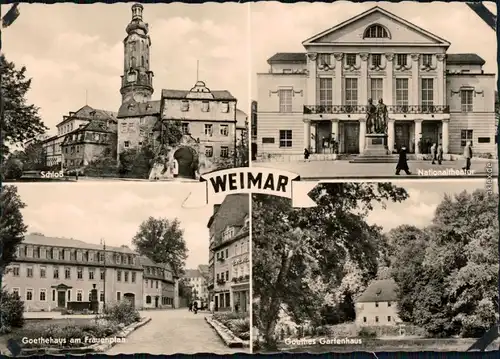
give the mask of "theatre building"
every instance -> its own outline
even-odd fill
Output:
[[[251,269],[249,260],[250,252],[249,229],[249,198],[248,194],[227,195],[222,204],[214,206],[214,213],[210,219],[208,225],[210,236],[210,256],[209,269],[212,273],[210,277],[209,290],[209,299],[213,300],[217,311],[229,311],[248,312],[250,307],[250,273]]]
[[[387,139],[387,153],[394,153],[405,145],[411,154],[426,154],[433,143],[441,143],[446,156],[463,153],[464,146],[470,140],[477,155],[496,156],[495,125],[495,74],[484,73],[482,66],[486,63],[479,55],[470,53],[458,54],[448,53],[449,42],[377,6],[353,18],[308,39],[302,43],[305,49],[304,53],[277,53],[268,59],[269,72],[257,74],[258,97],[257,150],[258,156],[301,155],[306,147],[313,153],[334,154],[363,154],[366,134],[366,106],[370,97],[375,105],[381,100],[388,108]]]
[[[47,237],[40,234],[31,234],[26,236],[22,244],[18,246],[15,261],[9,265],[3,283],[8,291],[18,293],[24,303],[26,311],[51,311],[72,308],[71,302],[90,302],[91,289],[97,289],[100,306],[117,301],[129,300],[138,308],[172,308],[176,305],[178,292],[177,279],[170,267],[155,263],[148,258],[140,255],[126,246],[112,247],[86,243],[75,239]]]

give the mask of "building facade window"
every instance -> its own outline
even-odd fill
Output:
[[[100,274],[100,279],[103,280],[105,279],[105,269],[101,269]]]
[[[27,289],[26,290],[26,301],[32,301],[33,299],[33,289],[29,288]]]
[[[396,64],[399,66],[407,66],[407,62],[408,56],[407,54],[397,54],[396,57]]]
[[[220,125],[220,135],[223,136],[228,136],[229,134],[229,129],[228,125]]]
[[[364,38],[388,38],[389,36],[388,32],[385,28],[380,25],[375,24],[369,27],[365,30],[364,34]]]
[[[20,276],[20,266],[18,265],[16,265],[12,267],[12,270],[13,276],[17,276],[16,277]]]
[[[181,102],[181,111],[185,112],[189,111],[189,101],[185,100],[184,100],[182,101]]]
[[[229,156],[229,148],[226,146],[221,146],[220,156],[225,158]]]
[[[89,280],[94,280],[95,272],[95,270],[94,269],[90,269],[88,270],[89,276]]]
[[[383,79],[381,78],[371,78],[370,83],[370,91],[371,91],[370,95],[373,102],[377,102],[379,99],[383,99]]]
[[[213,132],[213,125],[211,124],[205,124],[204,127],[204,132],[206,136],[212,136]]]
[[[152,302],[151,297],[152,296],[147,295],[149,296],[146,296],[146,304],[151,304],[151,300]]]
[[[83,279],[83,268],[79,267],[78,269],[77,267],[77,279]]]
[[[356,106],[358,102],[358,85],[357,78],[346,78],[345,81],[345,94],[344,92],[345,100],[345,105],[350,106]]]
[[[332,55],[323,53],[318,55],[318,63],[322,64],[323,65],[331,65],[331,56]]]
[[[213,147],[211,146],[205,146],[205,156],[208,157],[212,157],[213,155]]]
[[[408,106],[409,96],[408,82],[408,78],[397,78],[396,81],[396,105],[399,106]]]
[[[77,301],[79,302],[83,301],[83,291],[81,290],[77,290]]]
[[[130,142],[128,141],[124,141],[124,147],[127,148],[130,146]]]
[[[54,268],[53,271],[53,278],[55,279],[59,279],[59,270],[58,268]]]
[[[119,301],[121,300],[121,292],[118,291],[116,294],[118,295],[116,297],[118,302]]]
[[[431,66],[432,64],[432,54],[423,54],[422,57],[422,65],[425,66]]]
[[[432,111],[433,103],[433,99],[434,95],[433,86],[434,81],[430,78],[423,78],[421,84],[421,104],[424,111]]]
[[[129,272],[125,271],[124,274],[124,282],[128,282],[129,280]]]
[[[202,104],[202,111],[205,112],[209,112],[209,101],[203,101]]]
[[[121,275],[122,273],[119,269],[117,272],[117,281],[120,282],[121,280]]]
[[[356,64],[356,54],[346,54],[345,57],[345,62],[347,66],[355,66]]]
[[[229,111],[229,103],[227,102],[222,102],[221,107],[221,112],[224,113],[228,113]]]
[[[137,273],[133,272],[131,274],[131,282],[134,283],[136,282],[136,274]]]
[[[46,278],[46,268],[45,266],[41,266],[40,269],[40,278]]]
[[[182,123],[181,125],[181,129],[183,134],[186,135],[190,133],[189,130],[189,123]]]
[[[45,301],[47,300],[46,296],[47,292],[46,294],[46,289],[40,289],[39,298],[40,301]]]
[[[465,129],[466,130],[461,130],[461,147],[465,147],[470,140],[471,144],[473,143],[473,130]]]
[[[319,81],[319,94],[320,106],[329,106],[333,105],[333,79],[331,78],[320,78]]]
[[[381,66],[382,58],[381,54],[372,54],[371,57],[371,65],[374,67],[379,67]]]
[[[293,90],[291,89],[281,89],[278,91],[279,103],[279,112],[282,113],[288,113],[292,112],[292,104]]]
[[[279,147],[282,148],[292,147],[292,130],[280,130],[279,133],[280,138],[280,142]]]
[[[30,266],[28,267],[27,268],[27,277],[29,278],[33,277],[33,268],[34,267]]]
[[[100,302],[104,302],[105,298],[104,293],[104,291],[100,291],[99,300]]]
[[[461,90],[461,111],[464,112],[472,112],[473,110],[473,90]]]
[[[65,267],[65,279],[71,279],[71,270],[68,266],[66,269]]]

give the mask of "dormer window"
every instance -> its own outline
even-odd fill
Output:
[[[181,103],[181,111],[185,112],[189,111],[189,101],[185,100],[182,100]]]
[[[223,102],[222,105],[222,112],[224,113],[228,113],[229,111],[229,103],[227,102]]]
[[[202,111],[204,112],[208,112],[209,110],[209,102],[207,101],[203,101],[202,104]]]
[[[376,24],[372,25],[365,30],[363,38],[389,38],[389,33],[386,28],[380,25]]]

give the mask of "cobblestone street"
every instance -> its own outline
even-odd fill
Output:
[[[252,163],[252,167],[269,167],[289,171],[300,175],[302,179],[308,179],[312,180],[323,179],[329,179],[358,178],[362,179],[379,178],[412,178],[416,179],[431,178],[487,178],[486,169],[487,165],[491,165],[493,170],[493,176],[498,177],[498,169],[497,160],[493,159],[491,160],[472,160],[471,170],[475,173],[471,176],[443,176],[421,175],[417,174],[419,170],[425,171],[429,170],[442,171],[448,169],[460,170],[464,165],[463,161],[446,161],[439,165],[438,164],[432,165],[430,161],[408,161],[412,175],[408,176],[401,172],[401,175],[397,176],[395,174],[396,163],[350,163],[347,161],[313,161],[307,162],[301,161],[279,162],[256,162]]]
[[[152,354],[161,354],[170,355],[179,353],[188,354],[202,353],[231,354],[241,352],[248,349],[235,349],[226,347],[215,331],[209,325],[204,318],[207,312],[199,312],[195,315],[186,308],[173,310],[151,311],[142,312],[141,314],[153,318],[149,323],[133,332],[130,336],[126,338],[126,343],[117,344],[106,353],[110,355],[143,353]]]

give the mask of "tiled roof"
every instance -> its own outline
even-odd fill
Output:
[[[27,244],[40,245],[56,246],[77,248],[86,249],[99,250],[103,250],[103,245],[93,244],[87,243],[82,241],[70,238],[66,238],[52,237],[46,236],[39,234],[29,234],[24,237],[23,243]],[[120,247],[106,246],[106,250],[133,254],[131,253],[135,253],[129,248],[125,246]]]
[[[140,264],[144,266],[159,267],[163,268],[167,270],[172,270],[170,265],[157,263],[152,260],[149,257],[142,255],[139,258]]]
[[[162,98],[173,99],[187,99],[187,94],[191,91],[187,90],[179,90],[167,89],[163,89],[162,92]],[[216,100],[225,100],[227,101],[236,100],[236,99],[229,91],[225,90],[214,90],[209,92],[214,96],[212,97]]]
[[[210,227],[214,229],[214,234],[218,238],[227,226],[235,226],[240,227],[244,225],[246,215],[249,215],[249,194],[234,194],[232,195],[227,195],[223,202],[221,204],[217,212],[210,221],[211,225]]]
[[[134,101],[126,102],[121,105],[117,116],[118,118],[131,117],[150,116],[159,115],[160,111],[161,101],[157,100],[155,101],[151,101],[144,103],[138,103]]]
[[[306,53],[277,53],[267,60],[268,64],[279,63],[305,63],[307,62],[306,57]]]
[[[357,301],[358,302],[378,302],[397,301],[397,296],[396,291],[397,285],[393,279],[387,279],[383,280],[376,280],[371,283],[366,289]]]
[[[479,55],[472,53],[463,53],[461,54],[447,54],[447,64],[460,65],[481,65],[481,66],[485,64],[485,60],[480,57]]]

